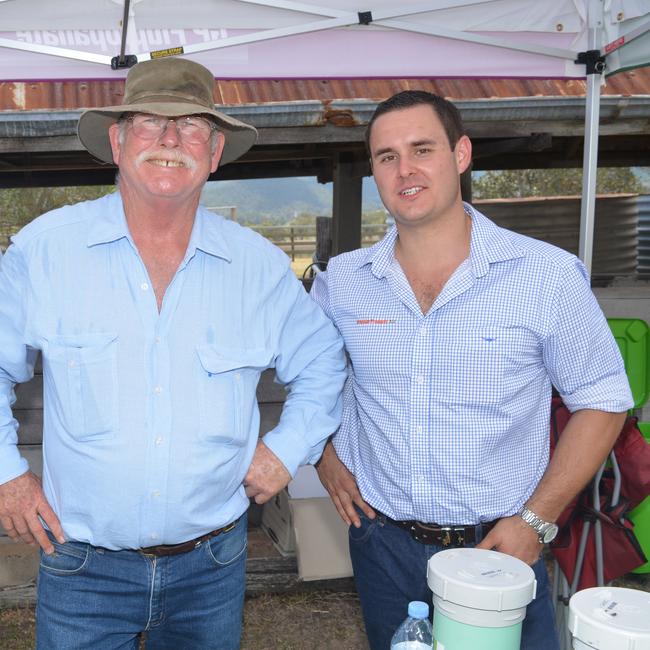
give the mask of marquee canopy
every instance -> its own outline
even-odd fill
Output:
[[[650,1],[644,0],[431,0],[427,2],[403,2],[396,0],[366,0],[356,6],[348,0],[183,0],[57,0],[0,0],[0,81],[121,78],[134,62],[170,55],[188,56],[206,65],[218,79],[288,78],[461,77],[587,78],[583,203],[580,254],[589,268],[591,258],[601,75],[650,64]]]

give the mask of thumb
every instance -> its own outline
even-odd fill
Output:
[[[476,545],[476,549],[482,549],[491,550],[497,547],[497,535],[493,529],[484,537],[480,543]]]

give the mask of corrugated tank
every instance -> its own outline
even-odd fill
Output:
[[[650,195],[639,195],[637,200],[638,210],[638,275],[650,276]]]
[[[544,197],[538,198],[487,200],[477,200],[472,203],[502,227],[554,244],[577,255],[579,242],[580,197]],[[592,277],[633,275],[637,273],[639,238],[639,223],[640,203],[636,194],[600,195],[596,200]],[[646,197],[646,229],[647,263],[650,269],[650,197]]]

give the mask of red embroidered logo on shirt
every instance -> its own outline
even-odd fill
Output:
[[[358,319],[355,324],[362,325],[381,325],[394,324],[396,320],[388,319],[371,319]]]

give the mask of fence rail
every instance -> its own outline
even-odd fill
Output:
[[[294,261],[298,258],[311,258],[316,250],[316,225],[287,225],[285,226],[251,226],[251,228],[268,239],[286,253]],[[362,247],[371,246],[382,238],[386,231],[386,226],[381,224],[362,225]]]
[[[268,239],[280,248],[294,261],[298,258],[312,258],[316,248],[316,224],[310,225],[262,226],[249,226],[254,230]],[[362,247],[371,246],[382,238],[386,231],[386,226],[382,224],[362,225]],[[0,230],[0,252],[4,251],[9,243],[9,236],[17,230],[8,228],[4,231]]]

